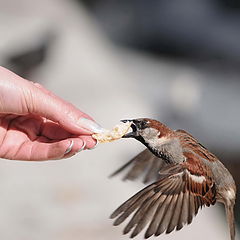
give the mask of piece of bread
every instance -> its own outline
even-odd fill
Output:
[[[125,123],[121,123],[117,125],[111,130],[105,130],[104,132],[100,133],[96,133],[91,136],[98,141],[100,143],[104,143],[109,142],[120,139],[123,135],[127,133],[131,125],[130,121]]]

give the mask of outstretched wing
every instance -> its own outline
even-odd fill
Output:
[[[123,180],[134,180],[141,176],[145,174],[143,181],[145,183],[158,180],[159,178],[159,172],[166,164],[162,159],[157,157],[153,154],[147,149],[146,149],[140,153],[120,168],[113,173],[110,177],[115,176],[129,167],[130,168],[126,175],[124,176]]]
[[[134,213],[131,219],[125,228],[123,233],[126,234],[132,230],[131,237],[133,237],[140,233],[145,226],[149,224],[145,234],[145,239],[153,235],[157,236],[164,232],[169,233],[173,231],[174,229],[179,230],[186,224],[190,224],[194,216],[198,213],[198,209],[205,205],[209,206],[214,204],[216,200],[216,191],[214,182],[213,182],[206,171],[200,175],[194,175],[189,167],[189,163],[185,162],[185,163],[165,168],[165,174],[156,182],[148,186],[136,194],[124,203],[112,213],[111,218],[116,218],[114,225],[119,225],[130,215]]]

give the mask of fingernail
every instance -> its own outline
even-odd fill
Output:
[[[69,153],[72,149],[74,144],[74,141],[72,140],[71,139],[70,144],[66,150],[64,154],[65,155]]]
[[[104,128],[103,128],[98,124],[95,122],[89,119],[85,118],[80,118],[78,121],[78,125],[79,125],[84,128],[89,130],[95,133],[100,133],[104,131]]]
[[[98,140],[96,140],[96,143],[94,147],[86,149],[88,150],[92,150],[96,148],[98,144]]]
[[[80,152],[83,150],[84,150],[84,149],[86,145],[86,143],[83,139],[83,143],[82,147],[77,151]]]

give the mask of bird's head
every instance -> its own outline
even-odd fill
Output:
[[[134,138],[150,148],[160,144],[162,143],[170,137],[172,130],[160,122],[152,119],[144,118],[137,118],[139,119],[126,120],[122,120],[122,122],[130,122],[131,124],[131,131],[127,133],[122,137],[124,138]]]

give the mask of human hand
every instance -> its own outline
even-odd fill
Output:
[[[96,142],[91,136],[92,132],[101,132],[101,127],[86,114],[77,109],[71,104],[66,102],[55,95],[38,84],[26,80],[4,68],[0,67],[0,158],[23,160],[41,160],[60,159],[69,157],[84,149],[90,149],[94,147]]]

